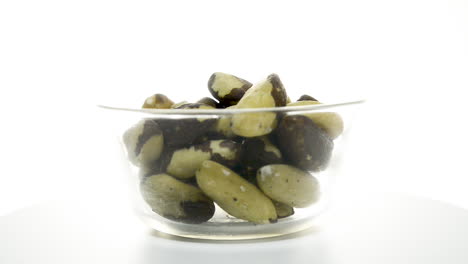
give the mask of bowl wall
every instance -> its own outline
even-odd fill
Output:
[[[341,169],[354,115],[361,102],[348,103],[315,107],[288,107],[283,110],[247,112],[197,111],[186,110],[177,114],[169,114],[159,111],[119,111],[118,126],[119,139],[128,160],[130,193],[135,213],[149,226],[161,232],[179,236],[207,239],[248,239],[283,235],[303,230],[317,224],[316,220],[326,209],[333,194],[333,184],[340,177],[350,177]],[[261,216],[268,206],[260,202],[264,198],[272,202],[280,200],[282,204],[286,204],[286,212],[293,207],[294,214],[282,218],[278,216],[291,214],[276,210],[276,218]],[[260,136],[239,136],[243,128],[253,126],[251,119],[261,127],[268,123],[263,121],[273,117],[272,130]],[[235,175],[229,180],[222,178],[222,170],[212,170],[210,163],[204,160],[212,160]],[[233,133],[235,122],[240,122],[241,128]],[[297,181],[302,183],[292,184],[291,180]],[[208,204],[214,199],[213,205]]]

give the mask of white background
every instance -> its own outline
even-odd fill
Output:
[[[468,208],[468,159],[466,90],[468,86],[468,4],[465,0],[431,1],[401,0],[385,1],[129,1],[39,1],[0,1],[0,111],[2,128],[0,134],[0,215],[28,205],[47,200],[119,193],[124,173],[119,146],[111,128],[116,114],[96,108],[97,103],[138,107],[148,95],[159,92],[167,94],[176,101],[197,99],[207,95],[206,82],[211,73],[217,71],[229,72],[255,82],[272,72],[278,73],[294,99],[303,93],[309,93],[325,102],[364,97],[369,99],[354,127],[352,144],[347,159],[348,171],[342,178],[344,184],[359,191],[359,187],[408,193],[445,201]]]

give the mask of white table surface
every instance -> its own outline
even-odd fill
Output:
[[[316,228],[284,237],[236,242],[196,240],[180,238],[159,233],[146,228],[139,220],[129,214],[129,209],[116,204],[112,205],[104,199],[100,202],[74,201],[50,202],[30,207],[0,218],[0,263],[115,263],[186,263],[190,264],[203,263],[352,263],[422,263],[426,264],[439,263],[449,264],[468,263],[468,211],[443,203],[420,198],[394,194],[381,194],[356,197],[335,206],[321,221]]]

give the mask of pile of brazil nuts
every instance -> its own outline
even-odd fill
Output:
[[[175,119],[167,118],[151,118],[143,119],[125,132],[123,138],[129,161],[140,168],[140,189],[142,197],[155,213],[171,220],[193,224],[206,222],[213,217],[215,210],[215,203],[231,216],[257,224],[274,223],[280,218],[284,218],[294,214],[294,208],[308,207],[320,199],[320,189],[319,182],[311,173],[322,171],[326,168],[332,154],[334,144],[333,140],[343,132],[343,121],[337,113],[329,112],[315,112],[298,115],[266,111],[251,113],[237,113],[230,115],[221,115],[217,118],[210,117],[202,118],[187,117]],[[194,103],[185,102],[175,103],[166,96],[161,94],[152,95],[144,101],[143,108],[160,109],[236,109],[298,106],[320,104],[317,100],[308,95],[301,96],[297,102],[291,102],[281,81],[277,74],[271,74],[264,80],[254,85],[248,81],[226,73],[216,72],[209,78],[208,89],[214,98],[205,97]]]

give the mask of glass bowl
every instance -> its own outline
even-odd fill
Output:
[[[168,234],[192,238],[225,240],[248,239],[285,235],[312,227],[327,207],[333,194],[334,181],[343,174],[341,167],[353,117],[363,100],[329,104],[321,104],[267,108],[229,109],[135,109],[100,106],[114,111],[118,124],[117,131],[130,168],[129,179],[130,193],[134,210],[140,219],[150,227]],[[241,137],[232,132],[233,122],[239,118],[263,120],[272,117],[276,122],[269,133],[260,137]],[[263,126],[261,120],[257,126]]]

